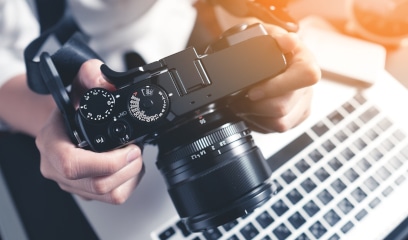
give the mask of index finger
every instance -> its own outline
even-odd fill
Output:
[[[90,177],[104,176],[111,175],[117,172],[139,157],[141,157],[141,152],[140,148],[134,145],[129,145],[129,146],[107,152],[98,153],[75,147],[71,153],[65,155],[60,158],[59,170],[67,179],[78,179]]]

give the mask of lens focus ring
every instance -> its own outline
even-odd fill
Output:
[[[240,138],[244,137],[250,133],[250,132],[244,122],[239,122],[237,123],[233,123],[228,126],[220,128],[213,132],[197,140],[178,149],[168,152],[161,156],[161,157],[167,165],[175,162],[180,159],[183,159],[200,151],[209,147],[213,147],[214,150]],[[158,163],[159,170],[162,166],[162,164]]]

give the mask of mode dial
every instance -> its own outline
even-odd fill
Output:
[[[128,105],[130,114],[137,120],[141,122],[148,123],[154,123],[166,116],[169,108],[169,99],[167,95],[164,90],[159,87],[155,85],[148,85],[137,88],[130,97]]]
[[[110,92],[105,89],[101,88],[94,88],[87,91],[82,97],[80,101],[79,111],[84,118],[88,120],[95,121],[103,121],[107,119],[112,112],[115,104],[115,100],[113,96]]]

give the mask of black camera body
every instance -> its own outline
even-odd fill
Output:
[[[51,56],[46,51],[40,55],[40,62],[33,61],[36,52],[47,36],[43,36],[31,43],[25,52],[30,88],[39,93],[51,93],[64,118],[69,135],[78,146],[99,152],[107,151],[133,143],[142,147],[146,143],[158,145],[159,151],[156,164],[166,182],[169,194],[179,215],[189,230],[195,232],[216,227],[247,214],[270,199],[274,192],[271,176],[272,172],[259,149],[254,142],[246,123],[232,112],[229,108],[230,103],[244,98],[251,86],[278,75],[286,69],[286,60],[275,40],[269,35],[261,24],[248,25],[244,24],[228,30],[200,56],[194,48],[189,48],[152,63],[124,72],[115,72],[103,64],[100,69],[108,81],[115,85],[116,91],[99,88],[89,89],[81,98],[79,108],[75,110],[65,87],[82,63],[95,55],[82,40],[81,35],[73,35],[67,43],[57,52]]]
[[[117,148],[132,143],[142,146],[147,143],[158,145],[159,152],[156,164],[167,184],[169,193],[179,215],[190,231],[198,231],[216,227],[250,212],[268,200],[273,194],[273,185],[270,179],[272,173],[259,149],[255,144],[249,130],[244,121],[235,115],[228,107],[231,102],[244,98],[249,87],[278,75],[286,69],[286,59],[274,39],[269,35],[261,24],[237,26],[227,31],[215,42],[209,46],[204,55],[199,55],[194,48],[189,48],[154,62],[126,72],[116,72],[102,64],[101,71],[107,80],[116,86],[116,90],[112,92],[102,88],[94,88],[87,91],[80,100],[80,105],[75,114],[75,128],[79,137],[85,141],[91,150],[101,152]]]
[[[236,28],[227,32],[207,50],[213,52],[199,56],[194,48],[190,48],[125,73],[118,73],[111,70],[104,64],[101,68],[102,72],[108,81],[114,84],[118,89],[113,92],[99,88],[91,89],[83,95],[76,116],[79,133],[89,145],[92,150],[100,152],[110,150],[131,143],[144,143],[155,142],[162,134],[179,125],[195,119],[205,125],[205,116],[207,112],[220,106],[225,106],[249,87],[261,81],[275,76],[283,71],[286,66],[285,58],[272,37],[267,35],[261,24],[256,24],[242,29]]]

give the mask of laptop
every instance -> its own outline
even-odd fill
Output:
[[[379,46],[336,34],[324,32],[311,28],[311,31],[300,34],[313,51],[325,51],[326,55],[316,54],[324,73],[323,79],[314,86],[314,94],[311,116],[294,129],[284,133],[261,134],[253,133],[256,143],[265,156],[267,162],[273,170],[272,176],[276,191],[269,201],[249,214],[217,228],[200,233],[189,233],[180,220],[167,193],[165,183],[155,165],[157,150],[154,146],[146,146],[144,153],[144,161],[146,165],[146,173],[140,185],[125,204],[118,206],[76,199],[98,235],[102,239],[139,239],[172,240],[178,239],[199,240],[221,239],[228,240],[255,239],[259,240],[276,239],[383,239],[402,239],[408,213],[408,117],[404,103],[408,103],[408,91],[384,69],[385,51]],[[327,40],[327,46],[308,40],[316,39]],[[345,59],[338,58],[342,54],[347,54]],[[353,67],[346,66],[351,63]]]

